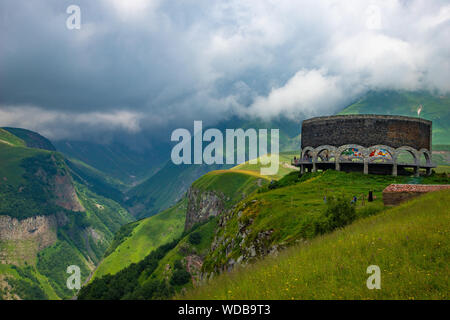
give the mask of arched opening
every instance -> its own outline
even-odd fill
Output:
[[[426,166],[428,163],[428,155],[426,153],[422,152],[420,154],[419,162],[420,166]]]
[[[317,155],[317,162],[333,162],[335,161],[335,157],[333,152],[331,150],[327,149],[321,149]]]
[[[414,165],[416,162],[415,155],[410,151],[406,149],[400,149],[402,150],[397,150],[396,158],[397,164],[405,164]]]
[[[313,158],[313,154],[312,150],[307,150],[305,151],[304,151],[303,155],[302,160],[308,162],[312,162]]]

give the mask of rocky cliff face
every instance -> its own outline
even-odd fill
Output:
[[[3,244],[0,248],[0,264],[11,264],[20,265],[25,262],[33,262],[38,252],[43,249],[54,244],[57,240],[57,232],[58,220],[54,214],[49,216],[37,216],[26,219],[20,221],[15,218],[7,216],[0,216],[0,244]]]
[[[74,187],[71,177],[67,174],[63,175],[57,175],[52,179],[51,184],[53,187],[53,192],[55,196],[55,201],[54,199],[55,204],[69,210],[78,212],[85,211],[85,209],[79,200]]]
[[[36,158],[33,164],[36,168],[33,174],[35,178],[39,179],[42,183],[41,185],[45,186],[47,193],[49,193],[53,203],[65,209],[78,212],[85,211],[85,209],[80,202],[77,196],[73,183],[72,178],[65,166],[60,164],[64,161],[61,159],[57,159],[54,154],[47,159],[42,159]],[[50,169],[55,168],[55,170],[42,169],[47,166],[50,161]],[[28,170],[32,172],[32,169]]]
[[[189,230],[193,226],[197,223],[204,222],[210,217],[217,216],[224,211],[224,203],[226,199],[224,195],[218,192],[214,191],[203,191],[193,187],[191,187],[188,191],[187,195],[188,199],[188,204],[185,223],[185,231]]]
[[[271,237],[274,229],[269,229],[258,232],[252,232],[252,226],[255,218],[248,212],[254,212],[258,211],[258,207],[263,205],[260,201],[252,200],[247,202],[243,202],[235,206],[220,216],[215,236],[211,246],[210,252],[205,259],[205,266],[202,270],[202,277],[203,279],[212,275],[226,271],[231,271],[235,266],[240,264],[244,265],[253,260],[268,255],[276,255],[285,245],[282,243],[274,243]],[[230,224],[237,224],[237,232],[229,232]]]

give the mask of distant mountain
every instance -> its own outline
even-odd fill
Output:
[[[128,185],[134,185],[143,181],[157,171],[167,159],[170,155],[169,144],[165,147],[156,147],[152,149],[134,149],[118,142],[112,142],[108,144],[102,144],[89,141],[73,141],[63,140],[61,141],[54,141],[56,148],[68,157],[80,160],[86,164]]]
[[[224,168],[231,166],[217,165],[175,165],[169,160],[163,168],[154,175],[139,185],[129,190],[126,194],[126,199],[125,204],[131,213],[138,219],[151,216],[171,206],[181,199],[191,184],[197,179],[210,171]]]
[[[433,145],[450,145],[450,96],[436,95],[423,91],[416,92],[400,91],[372,91],[367,94],[354,103],[342,110],[339,114],[377,114],[398,115],[418,117],[433,121],[433,132],[432,141]],[[420,114],[417,113],[420,108],[421,110]]]

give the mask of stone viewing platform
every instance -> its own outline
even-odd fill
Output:
[[[432,128],[432,122],[424,119],[411,117],[384,115],[337,115],[339,116],[317,117],[303,121],[301,135],[301,158],[292,160],[292,165],[299,167],[301,172],[334,169],[342,171],[357,171],[376,174],[391,174],[395,176],[399,174],[412,174],[419,175],[419,170],[423,168],[427,175],[431,174],[431,169],[436,167],[432,162],[431,144]]]
[[[450,185],[433,185],[411,184],[392,184],[383,189],[383,199],[384,205],[389,206],[397,205],[405,201],[413,198],[425,193],[447,189],[450,189]]]

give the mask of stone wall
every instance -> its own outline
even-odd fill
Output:
[[[323,145],[331,145],[336,147],[349,144],[354,144],[366,147],[377,145],[386,145],[395,148],[403,146],[409,146],[419,150],[423,148],[431,151],[431,121],[417,118],[398,116],[370,115],[344,115],[340,116],[320,117],[310,119],[303,121],[302,128],[302,148],[309,146],[314,148]]]

